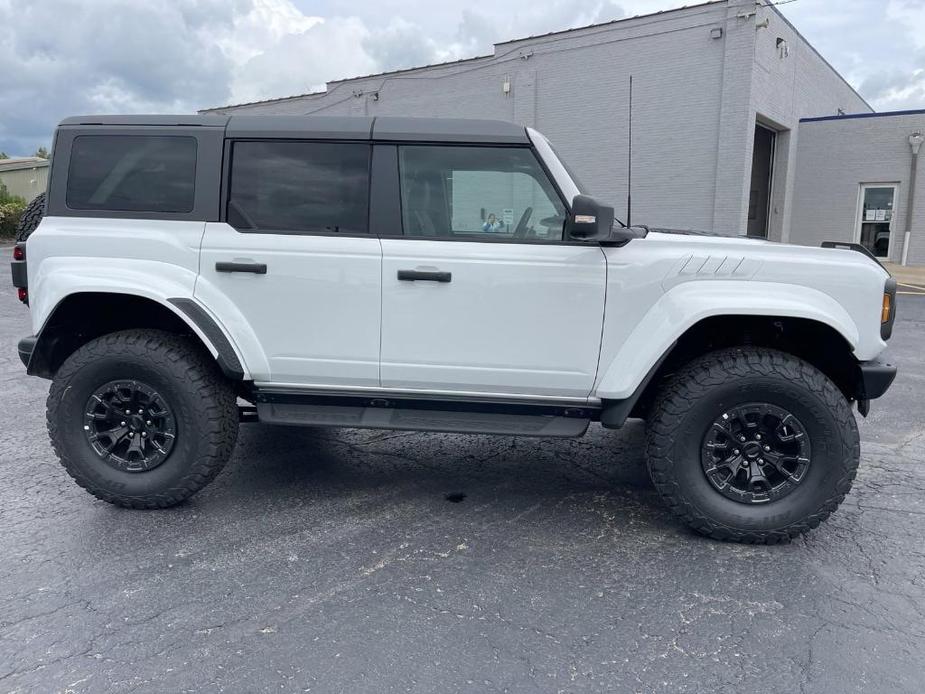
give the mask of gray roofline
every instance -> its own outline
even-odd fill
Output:
[[[190,114],[134,114],[130,115],[108,114],[106,115],[88,115],[67,117],[60,121],[57,127],[103,125],[168,127],[177,126],[208,127],[224,127],[227,123],[228,115]]]
[[[127,127],[136,133],[144,132],[144,127],[155,126],[163,129],[177,126],[188,128],[199,126],[210,129],[221,129],[226,137],[236,139],[307,139],[409,142],[501,144],[530,145],[525,126],[502,120],[441,118],[298,115],[236,114],[226,115],[193,115],[180,118],[170,115],[134,114],[132,115],[78,116],[64,119],[59,127],[72,131],[92,132],[97,128]]]
[[[449,67],[463,63],[494,58],[495,54],[483,54],[455,60],[397,69],[335,80],[331,80],[327,83],[333,85],[379,77],[404,73],[414,72],[426,69]]]
[[[764,0],[762,7],[772,9],[783,22],[793,31],[838,78],[873,112],[876,110],[873,107],[843,75],[826,59],[786,17],[772,2],[772,0]]]
[[[13,157],[9,159],[0,159],[0,170],[5,171],[12,171],[49,167],[49,160],[42,158],[25,158]]]
[[[798,122],[803,123],[843,120],[849,120],[871,118],[876,118],[913,115],[925,115],[925,109],[914,109],[910,110],[903,110],[887,112],[879,112],[851,114],[828,116],[803,118]]]
[[[288,96],[252,101],[200,109],[196,112],[203,115],[213,111],[220,111],[224,109],[280,102],[315,96],[322,96],[326,94],[326,91],[316,91]]]
[[[511,39],[493,44],[497,46],[501,46],[531,40],[539,39],[617,24],[625,22],[659,16],[667,14],[701,8],[712,5],[725,4],[729,0],[705,0],[704,2],[656,11],[644,14],[635,15],[579,27],[575,27],[519,38]]]

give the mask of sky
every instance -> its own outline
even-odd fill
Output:
[[[202,108],[322,90],[329,80],[491,53],[493,42],[698,3],[698,0],[307,0],[0,0],[0,150],[12,155],[30,155],[40,146],[49,146],[55,124],[68,115],[96,113],[190,113]],[[878,111],[925,107],[925,0],[796,0],[779,6],[792,23]]]

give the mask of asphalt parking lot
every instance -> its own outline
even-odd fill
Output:
[[[808,536],[783,547],[753,547],[719,543],[693,535],[667,515],[650,484],[642,460],[642,427],[636,423],[616,432],[594,427],[584,439],[567,441],[243,426],[235,457],[217,481],[182,507],[160,512],[124,511],[95,500],[70,481],[52,454],[43,425],[47,381],[25,377],[15,349],[18,338],[29,333],[27,312],[8,287],[0,299],[0,692],[380,692],[384,691],[921,692],[925,669],[925,297],[902,296],[890,356],[902,368],[896,384],[862,424],[863,460],[854,490],[834,517]]]

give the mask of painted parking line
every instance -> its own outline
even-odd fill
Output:
[[[896,294],[904,295],[921,296],[925,296],[925,287],[917,285],[899,282],[897,285],[900,290]]]

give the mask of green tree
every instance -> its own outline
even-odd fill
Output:
[[[40,146],[35,153],[34,156],[44,159],[49,159],[49,154],[48,150],[44,146]]]
[[[0,151],[0,160],[7,159],[9,159],[10,158],[8,154],[6,152]]]
[[[25,200],[18,196],[10,195],[5,185],[0,181],[0,238],[9,239],[13,237],[22,214],[26,206]]]

